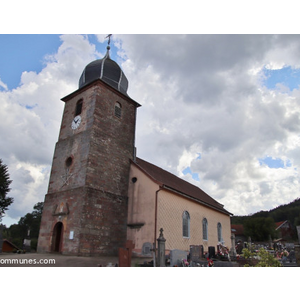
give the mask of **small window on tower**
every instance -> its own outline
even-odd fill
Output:
[[[121,113],[122,109],[121,108],[121,104],[118,102],[116,102],[115,105],[115,116],[119,118],[121,118]]]
[[[76,105],[76,107],[75,116],[80,115],[82,111],[83,100],[82,99],[78,101]]]
[[[69,168],[72,164],[73,160],[72,157],[68,157],[66,161],[65,162],[67,168]]]

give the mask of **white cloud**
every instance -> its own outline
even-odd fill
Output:
[[[235,214],[247,214],[263,209],[270,209],[299,197],[299,173],[300,159],[298,153],[300,142],[299,89],[288,91],[283,89],[269,90],[262,85],[262,68],[300,67],[298,61],[300,45],[299,36],[241,35],[114,35],[112,41],[119,49],[120,63],[129,81],[129,95],[143,106],[138,109],[136,139],[138,156],[162,167],[196,184]],[[89,44],[85,36],[67,35],[62,37],[62,44],[56,54],[47,57],[44,69],[39,73],[23,71],[20,85],[17,89],[0,91],[1,102],[4,108],[0,112],[0,119],[5,119],[5,123],[0,123],[0,137],[6,147],[1,149],[1,158],[11,169],[15,202],[10,211],[12,216],[21,216],[25,209],[30,212],[34,203],[43,200],[47,189],[49,173],[54,147],[57,140],[63,106],[59,99],[76,90],[80,75],[85,65],[104,54],[97,53],[94,45]],[[260,164],[259,159],[268,156],[291,162],[283,168],[274,169]],[[183,176],[181,172],[190,166],[192,173],[198,173],[200,181],[194,180],[190,174]],[[102,42],[106,36],[102,35],[97,37]]]
[[[55,143],[57,142],[59,130],[64,104],[60,99],[77,89],[79,77],[85,65],[98,56],[94,45],[90,44],[84,36],[74,35],[61,36],[62,44],[54,55],[47,56],[45,60],[45,66],[40,73],[26,71],[22,73],[20,86],[12,90],[0,91],[0,96],[2,107],[0,111],[0,135],[1,145],[1,157],[9,169],[10,176],[13,181],[11,194],[15,202],[11,205],[7,215],[15,221],[26,213],[32,211],[33,205],[44,200],[44,196],[47,192],[49,176]]]
[[[298,36],[205,36],[196,35],[186,36],[140,36],[134,41],[132,36],[124,36],[122,46],[130,60],[130,68],[126,69],[128,77],[132,76],[130,95],[143,104],[138,113],[137,143],[139,155],[177,174],[190,165],[192,173],[199,173],[200,181],[198,185],[222,203],[235,214],[247,214],[263,209],[270,209],[280,204],[290,202],[299,196],[299,174],[293,170],[299,168],[298,159],[296,154],[299,142],[299,89],[289,93],[284,90],[269,91],[261,85],[261,70],[267,65],[277,68],[290,65],[294,68],[298,67],[297,53],[300,45],[300,41]],[[267,155],[291,161],[293,166],[283,169],[272,169],[260,166],[258,159]],[[185,175],[192,183],[197,184],[190,175]],[[201,153],[201,159],[197,159],[197,153]]]
[[[0,80],[0,87],[4,89],[4,90],[8,90],[8,88],[6,84],[1,80],[1,77]]]

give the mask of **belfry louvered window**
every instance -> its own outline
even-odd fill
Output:
[[[183,237],[188,237],[186,238],[190,237],[190,216],[188,212],[186,211],[184,211],[182,217],[183,234]]]
[[[76,105],[75,116],[80,115],[82,111],[83,101],[82,99],[78,101]]]
[[[116,117],[121,118],[122,111],[121,104],[118,102],[116,102],[115,105],[115,110],[114,112]]]

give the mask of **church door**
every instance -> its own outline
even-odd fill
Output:
[[[58,222],[54,227],[53,231],[52,244],[52,251],[55,252],[61,252],[62,250],[62,246],[63,230],[63,226],[62,222]]]

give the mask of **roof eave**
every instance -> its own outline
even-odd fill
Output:
[[[136,107],[140,107],[142,105],[140,104],[127,95],[124,94],[120,91],[116,89],[110,85],[106,82],[99,78],[98,78],[93,81],[89,82],[88,84],[84,85],[68,95],[60,99],[61,101],[66,102],[77,94],[83,91],[92,85],[98,82],[100,82],[107,86],[112,91],[117,93],[125,99],[132,101]]]
[[[161,187],[163,186],[163,183],[157,180],[152,176],[138,164],[133,160],[130,160],[131,162],[132,163],[141,171],[148,177],[157,184]]]

